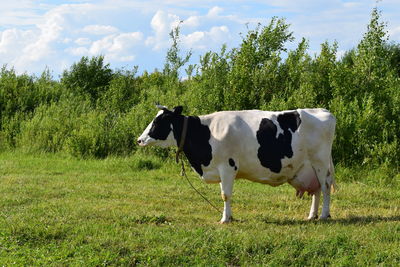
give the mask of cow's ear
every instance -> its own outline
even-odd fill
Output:
[[[182,113],[183,109],[183,107],[182,106],[178,106],[173,108],[173,113],[177,115],[180,115]]]
[[[157,103],[156,102],[156,107],[161,110],[164,110],[165,111],[169,109],[165,106],[161,105]]]

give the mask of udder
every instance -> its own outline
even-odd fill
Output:
[[[296,187],[296,196],[301,197],[302,197],[305,192],[309,192],[309,196],[314,194],[320,190],[320,184],[318,180],[317,176],[314,170],[310,164],[305,164],[296,175],[293,179],[288,181],[295,189]]]

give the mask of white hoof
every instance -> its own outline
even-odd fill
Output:
[[[318,218],[318,214],[314,214],[316,215],[309,215],[307,219],[307,220],[312,221],[313,220],[317,220]]]
[[[227,224],[232,222],[233,220],[233,218],[231,217],[227,218],[222,218],[219,223],[222,224]]]

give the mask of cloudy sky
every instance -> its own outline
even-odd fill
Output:
[[[218,51],[225,42],[229,48],[236,47],[241,41],[240,33],[246,33],[246,27],[253,29],[259,23],[266,25],[273,16],[285,17],[296,37],[295,45],[303,36],[310,41],[310,54],[318,52],[321,43],[327,40],[332,43],[335,39],[339,44],[339,53],[354,47],[362,37],[370,18],[371,9],[377,5],[382,12],[382,17],[387,23],[391,41],[400,42],[400,0],[383,0],[378,2],[371,0],[263,0],[250,1],[240,0],[199,1],[189,0],[73,0],[68,1],[56,0],[0,0],[0,64],[14,67],[18,73],[39,74],[47,67],[51,70],[55,78],[83,56],[103,55],[112,68],[132,69],[135,65],[139,66],[139,71],[159,69],[163,68],[166,52],[170,44],[168,32],[182,20],[181,29],[182,49],[186,51],[192,50],[194,54],[192,58],[193,62],[197,62],[199,56],[209,50]]]

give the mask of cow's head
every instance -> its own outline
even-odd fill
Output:
[[[138,139],[137,141],[138,145],[143,146],[154,145],[164,147],[172,146],[177,145],[177,141],[174,137],[173,130],[173,124],[182,113],[182,106],[176,106],[171,112],[167,107],[158,105],[157,106],[160,110],[156,116],[153,120],[147,127]]]

